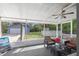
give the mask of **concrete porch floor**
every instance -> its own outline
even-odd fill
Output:
[[[21,48],[13,49],[10,51],[4,54],[3,56],[52,56],[52,55],[48,49],[44,48],[44,45],[37,45],[39,46],[34,46]]]

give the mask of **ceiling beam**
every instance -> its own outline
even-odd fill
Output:
[[[73,3],[69,5],[62,9],[65,10],[66,10],[76,5],[76,3]]]

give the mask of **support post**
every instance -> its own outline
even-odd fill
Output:
[[[72,28],[73,24],[72,20],[71,19],[70,26],[70,35],[72,39],[73,31],[73,26]]]
[[[60,24],[61,34],[60,32],[61,36],[61,41],[62,39],[62,35],[63,37],[62,32],[62,23]]]
[[[45,25],[44,23],[43,32],[43,36],[45,36]]]
[[[45,31],[45,23],[44,26],[43,30]]]
[[[58,24],[56,24],[56,37],[58,37]]]
[[[2,36],[2,32],[1,21],[1,16],[0,18],[0,38]]]
[[[24,24],[21,24],[21,40],[23,40],[25,35],[25,28]]]

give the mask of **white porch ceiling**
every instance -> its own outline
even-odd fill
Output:
[[[11,3],[13,4],[9,3],[0,3],[0,16],[9,17],[18,18],[22,18],[20,19],[15,19],[2,18],[2,21],[9,21],[14,22],[18,22],[22,21],[21,19],[28,19],[26,20],[28,21],[22,20],[24,21],[22,22],[35,23],[40,23],[53,24],[62,23],[60,22],[64,23],[62,22],[67,22],[75,18],[76,18],[76,8],[75,6],[68,8],[66,12],[71,12],[72,10],[75,14],[71,15],[67,15],[66,17],[68,18],[64,19],[53,19],[56,17],[53,17],[47,18],[53,14],[59,14],[62,10],[64,8],[69,5],[71,4],[69,3]]]

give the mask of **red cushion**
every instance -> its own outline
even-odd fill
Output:
[[[54,42],[59,43],[60,43],[61,39],[60,41],[60,38],[56,38],[55,37]]]

